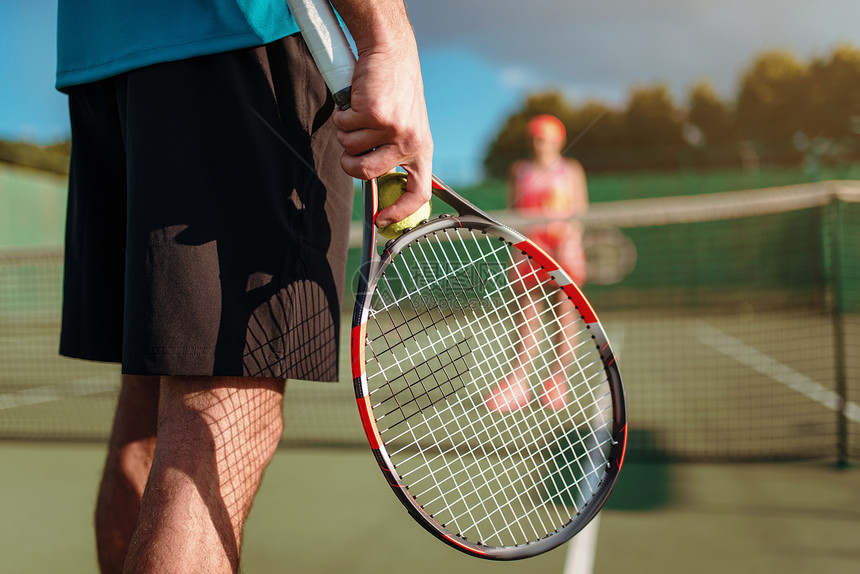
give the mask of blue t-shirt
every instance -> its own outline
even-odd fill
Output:
[[[298,28],[284,0],[59,0],[57,41],[58,59],[56,85],[58,89],[102,79],[148,65],[261,45],[298,32]]]

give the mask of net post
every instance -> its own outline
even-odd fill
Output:
[[[840,402],[836,410],[837,422],[837,467],[846,469],[849,465],[849,442],[848,422],[846,410],[848,405],[847,388],[846,341],[844,319],[844,310],[841,246],[841,225],[840,208],[842,201],[834,194],[824,208],[827,233],[826,241],[830,252],[830,269],[829,278],[830,282],[831,302],[836,377],[835,390]]]

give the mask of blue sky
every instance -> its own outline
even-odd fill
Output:
[[[69,130],[65,97],[54,91],[54,70],[56,63],[56,46],[54,38],[56,26],[56,0],[5,0],[0,5],[0,138],[23,138],[41,141],[48,141],[66,136]]]
[[[408,4],[421,51],[428,106],[436,146],[435,171],[448,182],[467,183],[480,178],[480,163],[489,141],[509,113],[516,109],[527,93],[538,89],[559,88],[574,102],[594,97],[622,104],[630,87],[637,83],[666,82],[681,101],[692,82],[708,77],[725,96],[733,93],[741,74],[757,53],[770,48],[790,49],[803,59],[826,53],[841,41],[860,46],[860,0],[602,0],[530,0],[526,3],[507,0],[410,0]],[[0,3],[0,137],[47,142],[68,135],[65,97],[54,91],[56,0],[5,0]]]

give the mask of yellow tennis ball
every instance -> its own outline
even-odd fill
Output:
[[[380,212],[397,201],[400,196],[405,193],[407,177],[405,173],[395,172],[378,177],[378,211]],[[407,229],[416,227],[420,222],[429,218],[431,211],[430,200],[411,215],[400,221],[379,229],[379,233],[384,237],[391,239],[397,238]]]

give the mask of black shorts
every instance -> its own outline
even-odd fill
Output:
[[[152,66],[68,90],[73,139],[68,208],[61,353],[70,357],[122,363],[124,373],[146,375],[266,376],[312,380],[337,380],[338,337],[353,183],[338,165],[342,151],[329,118],[334,105],[302,39],[295,35],[267,46]]]

